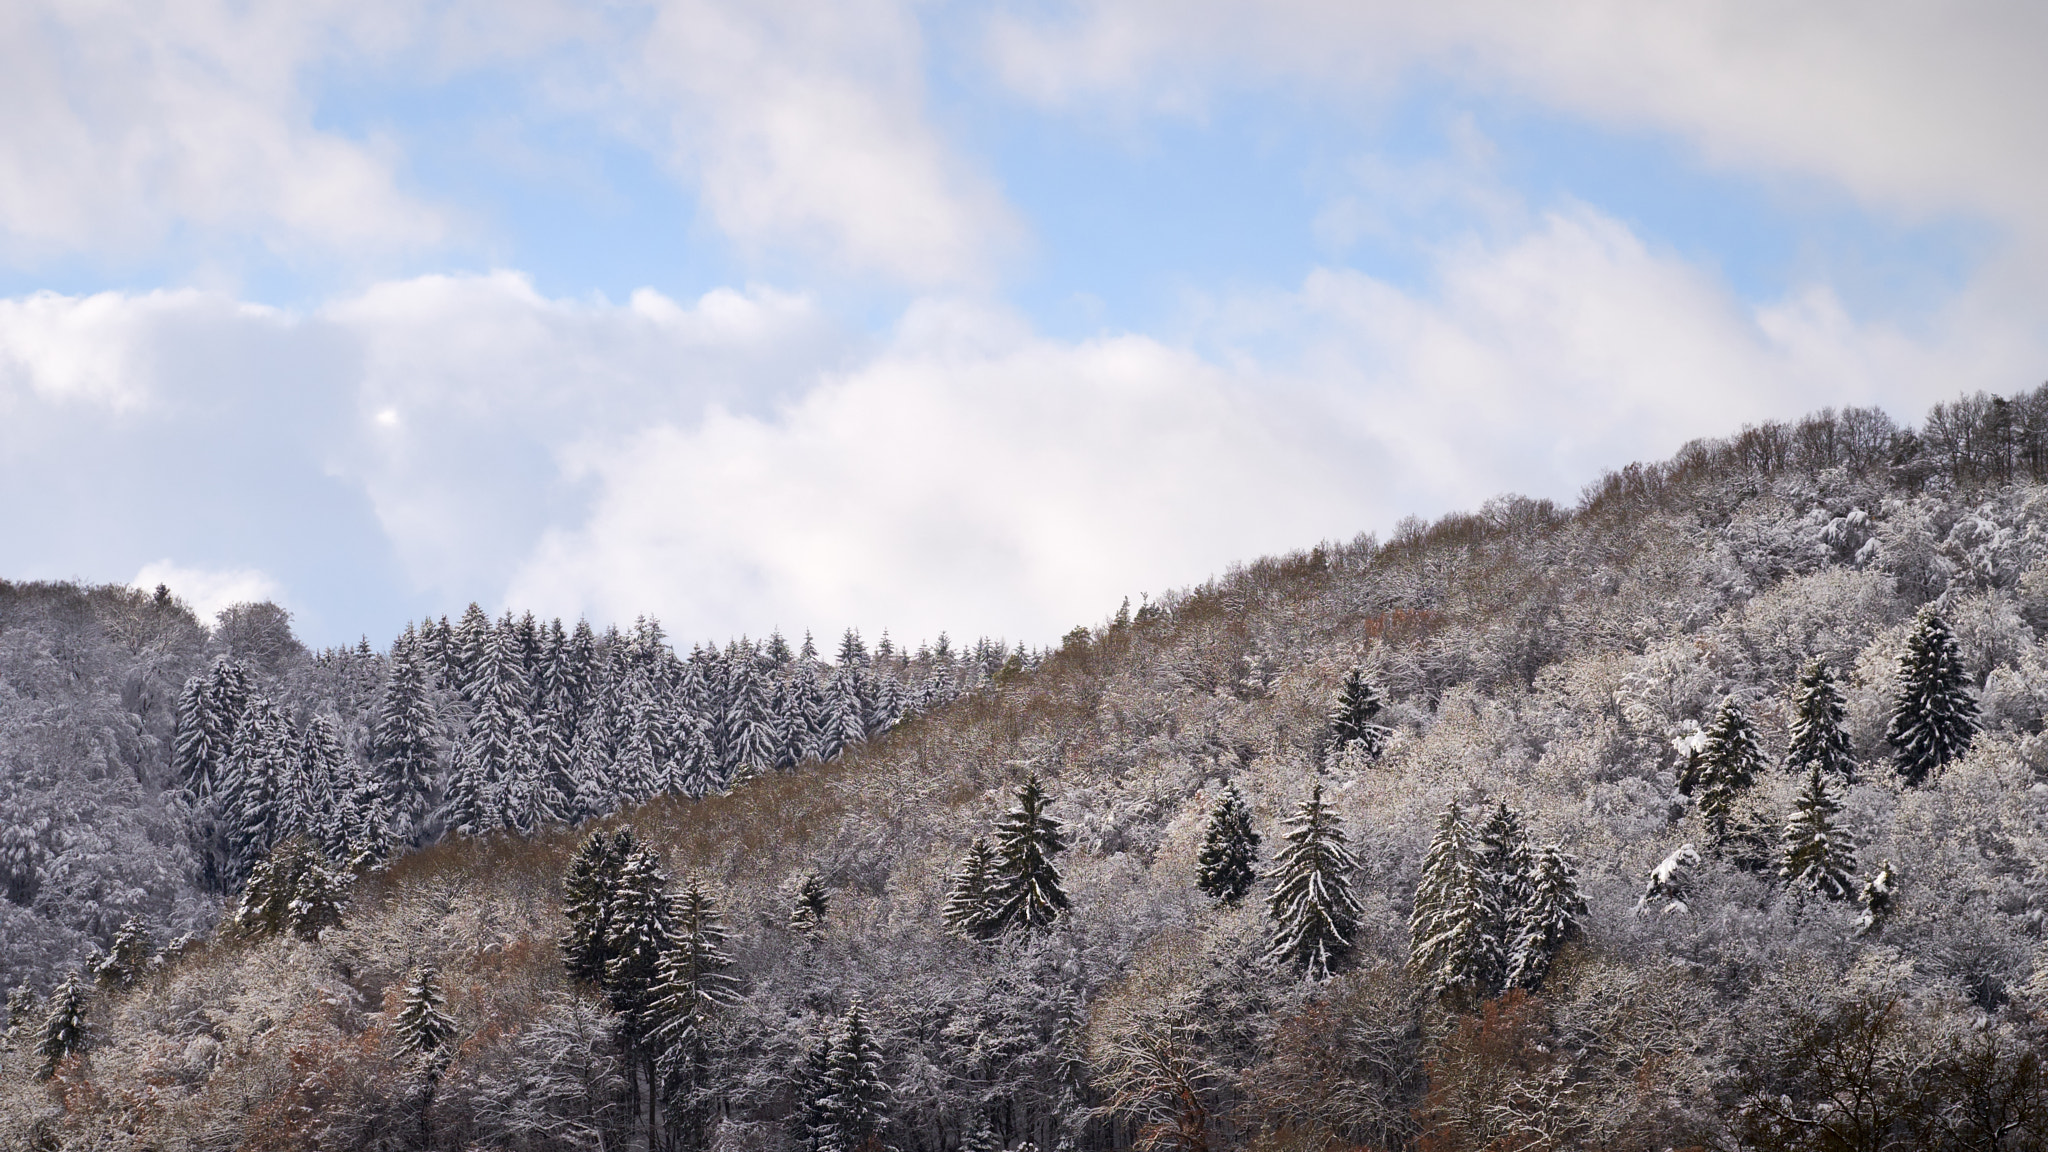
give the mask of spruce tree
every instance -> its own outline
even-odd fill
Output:
[[[1853,894],[1857,862],[1853,836],[1835,822],[1841,808],[1817,760],[1808,763],[1808,780],[1794,806],[1794,813],[1783,835],[1779,872],[1788,885],[1805,887],[1831,899],[1845,899]]]
[[[990,907],[990,886],[995,864],[994,852],[983,837],[975,837],[954,875],[942,915],[946,924],[957,932],[972,939],[985,939],[993,935]]]
[[[200,799],[211,797],[218,786],[233,745],[235,730],[251,692],[246,668],[226,656],[218,657],[207,673],[188,679],[178,701],[172,760],[180,780]]]
[[[258,939],[286,932],[305,940],[315,940],[323,929],[340,924],[351,879],[331,866],[316,842],[305,836],[293,836],[281,842],[253,869],[229,921],[235,932]]]
[[[1478,832],[1483,869],[1492,889],[1496,921],[1487,927],[1489,935],[1503,942],[1503,970],[1488,974],[1487,983],[1491,986],[1504,986],[1517,923],[1526,913],[1533,896],[1534,862],[1530,854],[1520,815],[1502,800]]]
[[[609,930],[612,894],[623,862],[634,852],[635,845],[631,829],[622,829],[611,836],[599,830],[586,838],[572,857],[563,880],[565,918],[569,925],[559,945],[570,978],[594,985],[601,983],[609,956],[606,946]]]
[[[1589,910],[1577,887],[1575,868],[1558,844],[1548,844],[1537,853],[1527,881],[1527,894],[1510,921],[1511,931],[1504,985],[1532,989],[1538,988],[1562,944],[1578,933]]]
[[[1045,813],[1046,798],[1035,773],[1017,790],[1015,807],[995,826],[994,864],[988,885],[988,932],[1000,933],[1013,928],[1034,929],[1048,927],[1070,908],[1054,858],[1066,847],[1059,822]]]
[[[842,1020],[832,1042],[821,1107],[824,1129],[819,1142],[820,1152],[874,1152],[888,1118],[889,1088],[881,1073],[880,1052],[868,1024],[862,1003],[855,999]]]
[[[1762,763],[1755,730],[1740,702],[1731,696],[1725,699],[1712,724],[1707,728],[1698,761],[1698,777],[1695,791],[1699,812],[1717,845],[1726,839],[1737,799],[1753,785]]]
[[[1356,749],[1370,758],[1377,758],[1384,749],[1390,730],[1374,722],[1383,707],[1377,692],[1360,667],[1350,670],[1342,684],[1331,717],[1332,742],[1338,751]]]
[[[1922,610],[1898,663],[1899,694],[1891,714],[1886,738],[1894,748],[1898,773],[1909,787],[1925,782],[1930,773],[1964,754],[1977,728],[1978,704],[1970,692],[1968,672],[1962,662],[1956,641],[1945,623],[1930,608]]]
[[[89,1036],[86,1018],[89,1005],[89,986],[77,971],[73,971],[51,996],[35,1050],[44,1060],[39,1077],[49,1079],[66,1058],[85,1049],[89,1041]]]
[[[445,997],[440,988],[436,966],[429,964],[420,967],[405,988],[398,1013],[392,1023],[393,1034],[401,1050],[411,1056],[433,1062],[445,1053],[455,1035],[456,1023],[445,1010]]]
[[[1886,859],[1872,877],[1863,884],[1858,894],[1858,900],[1864,910],[1858,920],[1857,936],[1872,936],[1880,931],[1891,910],[1895,896],[1896,876],[1892,862]]]
[[[110,944],[107,954],[93,966],[94,976],[102,987],[113,989],[133,988],[148,971],[154,950],[154,942],[146,926],[138,919],[131,917],[122,923]]]
[[[806,872],[798,882],[789,926],[792,931],[808,936],[822,931],[825,926],[830,906],[830,894],[822,878],[814,872]]]
[[[1410,921],[1411,969],[1418,979],[1437,991],[1461,997],[1481,997],[1494,992],[1493,980],[1504,968],[1505,942],[1494,932],[1501,922],[1496,887],[1486,869],[1481,841],[1453,802],[1442,816],[1423,860],[1422,873]]]
[[[1822,771],[1848,783],[1855,782],[1855,765],[1850,737],[1843,726],[1846,715],[1846,703],[1837,686],[1834,674],[1825,661],[1817,659],[1805,665],[1799,676],[1793,697],[1793,716],[1786,762],[1788,769],[1798,772],[1809,764],[1818,764]]]
[[[1198,860],[1198,884],[1202,891],[1228,906],[1235,907],[1251,889],[1257,878],[1258,847],[1262,839],[1252,826],[1252,812],[1234,785],[1228,786],[1212,811]]]
[[[428,676],[416,642],[404,637],[394,648],[381,701],[375,717],[369,753],[385,788],[387,809],[394,817],[395,835],[417,844],[427,835],[427,819],[433,805],[433,793],[439,774],[438,727],[429,693]]]
[[[644,848],[635,850],[624,860],[612,881],[608,897],[610,909],[605,938],[606,962],[601,986],[613,1010],[622,1017],[623,1031],[629,1047],[650,1059],[655,1055],[646,1043],[659,1022],[652,1010],[660,974],[661,957],[670,945],[670,902],[667,891],[668,882],[658,855]]]
[[[649,1036],[670,1060],[691,1059],[702,1041],[702,1025],[710,1010],[740,1001],[739,982],[728,972],[734,962],[725,949],[727,933],[713,899],[693,882],[670,900],[667,944],[661,954],[655,983],[650,992],[650,1016],[657,1022]]]
[[[832,1036],[830,1030],[823,1030],[814,1044],[807,1046],[791,1078],[791,1086],[795,1105],[790,1114],[796,1144],[806,1152],[819,1152],[831,1132],[829,1111],[830,1081],[832,1062]],[[810,643],[807,633],[806,646]]]
[[[1276,924],[1267,956],[1276,963],[1301,966],[1312,979],[1324,979],[1348,951],[1362,911],[1351,891],[1351,875],[1359,865],[1349,851],[1339,818],[1324,801],[1320,782],[1294,816],[1283,821],[1285,843],[1267,874],[1274,884],[1266,906]]]

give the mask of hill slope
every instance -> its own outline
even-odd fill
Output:
[[[1209,1147],[2041,1147],[2048,1104],[2038,1065],[2048,993],[2042,938],[2048,852],[2048,660],[2034,628],[2048,622],[2048,457],[2005,408],[1966,398],[1908,433],[1867,412],[1756,430],[1607,478],[1574,512],[1508,498],[1468,516],[1253,565],[1092,630],[818,769],[763,775],[701,800],[666,797],[577,829],[452,839],[359,880],[343,923],[310,940],[222,938],[90,1003],[91,1043],[41,1080],[24,1031],[0,1069],[0,1129],[22,1146],[611,1148],[650,1141],[770,1149],[837,1147],[829,1065],[810,1062],[858,1002],[874,1032],[887,1115],[875,1138],[898,1149]],[[564,972],[562,874],[586,833],[628,824],[671,876],[704,885],[722,907],[740,998],[706,1011],[692,1059],[660,1069],[666,1115],[645,1115],[651,1091],[603,997]],[[1410,917],[1449,805],[1480,823],[1502,803],[1518,814],[1532,849],[1555,842],[1574,860],[1585,915],[1534,989],[1451,988],[1411,965]],[[1265,886],[1231,909],[1195,883],[1208,813],[1226,785],[1248,797],[1270,861],[1288,817],[1318,788],[1348,832],[1358,923],[1327,981],[1270,960]],[[1818,657],[1838,674],[1855,781],[1832,785],[1860,887],[1888,866],[1892,895],[1876,911],[1783,881],[1776,860],[1809,776],[1783,766],[1801,668]],[[1069,849],[1057,859],[1072,908],[1051,930],[965,940],[941,916],[962,852],[993,828],[1027,775],[1043,779]],[[1917,788],[1902,783],[1887,733],[1923,605],[1949,627],[1983,730]],[[1329,713],[1347,672],[1361,666],[1387,702],[1381,753],[1332,745]],[[455,1038],[434,1061],[406,1052],[401,1002],[423,964],[437,966]],[[1716,813],[1708,741],[1732,699],[1747,713],[1764,760]],[[796,882],[811,872],[831,891],[822,931],[789,927]]]

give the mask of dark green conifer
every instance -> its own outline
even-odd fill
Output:
[[[1066,847],[1059,822],[1046,813],[1046,798],[1035,773],[1016,791],[1016,805],[995,827],[994,863],[989,882],[988,931],[996,934],[1012,928],[1034,929],[1048,927],[1070,908],[1054,858]]]
[[[44,1060],[40,1075],[44,1079],[50,1078],[66,1058],[85,1049],[90,1039],[86,1019],[90,999],[90,987],[74,970],[52,994],[35,1050]]]
[[[1755,730],[1740,702],[1731,696],[1725,699],[1713,722],[1707,729],[1699,757],[1698,781],[1695,793],[1701,816],[1717,845],[1726,839],[1737,799],[1753,785],[1762,763]]]
[[[1970,691],[1968,674],[1951,631],[1931,609],[1923,609],[1898,663],[1899,694],[1891,714],[1886,738],[1895,749],[1897,769],[1907,786],[1918,786],[1934,771],[1965,753],[1977,728],[1978,705]]]
[[[1276,925],[1267,956],[1276,963],[1299,966],[1313,979],[1325,978],[1347,953],[1362,911],[1351,891],[1351,876],[1358,866],[1355,857],[1349,852],[1339,818],[1324,801],[1320,782],[1295,814],[1283,822],[1285,843],[1268,874],[1274,885],[1266,906]]]
[[[814,872],[806,872],[798,882],[789,926],[792,931],[808,936],[822,931],[825,927],[830,905],[830,893],[823,880]]]
[[[1790,885],[1808,888],[1830,899],[1845,899],[1853,894],[1857,861],[1853,836],[1835,822],[1841,808],[1818,760],[1807,762],[1808,781],[1794,805],[1794,813],[1784,833],[1778,874]]]
[[[1843,726],[1846,716],[1846,703],[1837,686],[1833,672],[1825,661],[1815,659],[1802,668],[1793,696],[1793,716],[1786,762],[1788,769],[1799,773],[1809,764],[1818,764],[1823,772],[1847,783],[1855,782],[1855,765],[1850,737]]]
[[[1204,892],[1228,906],[1235,907],[1256,883],[1258,851],[1261,838],[1252,825],[1252,812],[1234,785],[1227,787],[1211,813],[1198,863],[1198,885]]]
[[[1350,749],[1361,751],[1369,758],[1377,758],[1383,750],[1390,733],[1388,729],[1374,722],[1383,707],[1377,692],[1361,668],[1354,667],[1347,674],[1340,689],[1330,720],[1333,746],[1340,752]]]
[[[973,939],[984,939],[992,934],[989,896],[991,879],[995,864],[994,853],[984,838],[976,837],[970,845],[953,877],[948,897],[942,913],[946,924],[961,934]]]

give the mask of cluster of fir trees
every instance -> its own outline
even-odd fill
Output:
[[[1685,756],[1679,779],[1680,792],[1692,796],[1711,848],[1751,871],[1774,870],[1787,884],[1839,901],[1856,895],[1864,905],[1866,930],[1880,922],[1896,879],[1888,861],[1868,881],[1857,882],[1858,856],[1854,833],[1840,823],[1840,788],[1857,781],[1857,765],[1844,724],[1847,705],[1828,664],[1816,659],[1802,668],[1792,694],[1792,716],[1785,765],[1788,772],[1805,778],[1789,819],[1773,846],[1768,831],[1738,805],[1765,765],[1754,725],[1738,700],[1727,697],[1706,729],[1679,742]],[[1969,749],[1979,710],[1953,633],[1932,608],[1920,612],[1898,661],[1898,691],[1888,717],[1887,738],[1894,751],[1894,768],[1903,785],[1917,787]],[[1646,898],[1676,897],[1678,862],[1674,856],[1669,876],[1653,875]]]
[[[1055,858],[1067,848],[1061,824],[1047,813],[1047,797],[1035,773],[1016,790],[1014,807],[996,824],[993,844],[985,837],[976,837],[959,864],[942,912],[943,919],[953,930],[971,939],[991,940],[1013,929],[1026,930],[1049,927],[1071,908]]]
[[[1531,850],[1519,813],[1500,802],[1485,822],[1475,829],[1454,801],[1440,819],[1423,860],[1422,873],[1410,919],[1411,969],[1420,982],[1439,992],[1474,1001],[1513,988],[1535,989],[1541,984],[1560,948],[1579,931],[1588,909],[1577,888],[1575,867],[1560,845],[1553,843]]]
[[[458,621],[407,627],[385,661],[363,646],[348,659],[383,667],[368,738],[351,750],[336,717],[312,711],[298,724],[254,687],[248,667],[226,656],[187,683],[179,702],[173,766],[193,800],[206,879],[216,889],[232,890],[276,844],[298,835],[317,845],[331,862],[381,854],[391,843],[421,845],[450,830],[471,835],[506,827],[522,832],[603,815],[662,794],[698,796],[725,789],[747,775],[825,761],[950,698],[1006,654],[987,644],[957,658],[945,638],[917,655],[923,675],[885,637],[872,656],[856,632],[846,633],[834,664],[821,661],[809,637],[794,651],[777,633],[765,643],[738,642],[677,657],[656,623],[642,619],[628,633],[504,616],[494,623],[474,604]]]

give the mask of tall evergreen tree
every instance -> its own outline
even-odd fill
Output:
[[[1488,974],[1488,985],[1502,987],[1517,924],[1532,900],[1535,863],[1530,854],[1520,815],[1502,800],[1478,832],[1483,868],[1492,888],[1496,919],[1488,928],[1489,935],[1502,941],[1504,946],[1502,972]]]
[[[36,1051],[44,1060],[40,1075],[44,1079],[49,1079],[68,1056],[84,1051],[90,1041],[86,1016],[90,1000],[90,988],[77,971],[73,971],[51,995],[46,1016],[39,1034]]]
[[[419,967],[405,988],[398,1012],[392,1023],[392,1033],[402,1051],[414,1057],[433,1060],[449,1048],[456,1032],[456,1022],[445,1010],[446,999],[440,987],[437,968],[429,964]]]
[[[819,1141],[820,1152],[879,1152],[879,1136],[887,1122],[890,1090],[881,1073],[881,1054],[866,1019],[864,1006],[856,999],[842,1019],[831,1046],[822,1107],[824,1130]]]
[[[1752,786],[1763,763],[1755,730],[1740,702],[1731,696],[1725,699],[1712,723],[1707,729],[1698,760],[1698,775],[1694,789],[1698,808],[1705,823],[1717,843],[1726,839],[1737,799]]]
[[[599,831],[587,836],[572,857],[563,880],[565,918],[569,926],[559,945],[570,978],[590,984],[601,984],[610,955],[607,948],[613,894],[625,861],[637,849],[631,829],[622,829],[612,835]]]
[[[791,1077],[791,1087],[795,1105],[790,1114],[795,1142],[805,1152],[818,1152],[831,1134],[829,1107],[831,1091],[832,1033],[826,1028],[805,1050]]]
[[[1929,774],[1966,752],[1977,728],[1978,704],[1970,692],[1968,672],[1962,662],[1956,641],[1944,621],[1929,608],[1922,610],[1898,663],[1899,694],[1890,717],[1886,738],[1894,748],[1898,773],[1908,786],[1919,786]]]
[[[1849,898],[1854,892],[1857,859],[1853,836],[1835,821],[1842,808],[1818,761],[1808,762],[1808,780],[1794,806],[1794,812],[1783,835],[1779,874],[1790,885],[1805,887],[1834,900]]]
[[[1198,885],[1205,893],[1229,906],[1235,907],[1250,890],[1257,879],[1258,847],[1262,839],[1252,826],[1252,813],[1236,786],[1227,786],[1211,813],[1198,861]]]
[[[384,785],[388,810],[393,813],[396,835],[417,844],[425,838],[440,769],[438,727],[428,689],[428,678],[416,640],[403,636],[393,649],[384,691],[375,716],[369,755]]]
[[[992,876],[996,865],[994,853],[984,837],[975,837],[954,874],[942,915],[947,925],[964,936],[981,940],[991,936],[990,889]]]
[[[1829,664],[1816,658],[1802,668],[1793,695],[1793,716],[1786,762],[1788,768],[1796,772],[1811,764],[1818,764],[1822,771],[1848,783],[1854,783],[1856,775],[1852,744],[1845,727],[1846,705]]]
[[[1045,812],[1046,798],[1035,773],[1016,792],[1016,804],[995,828],[994,865],[989,884],[989,931],[1000,933],[1014,927],[1029,929],[1048,927],[1070,908],[1054,858],[1066,848],[1060,823]]]
[[[1577,886],[1575,868],[1558,844],[1548,844],[1537,853],[1526,884],[1527,894],[1511,919],[1505,986],[1534,989],[1540,985],[1559,949],[1579,931],[1589,910]]]
[[[228,922],[238,934],[260,938],[288,932],[302,939],[314,940],[324,928],[340,925],[351,879],[331,866],[316,841],[298,834],[281,841],[253,870]]]
[[[232,865],[230,876],[238,879],[263,858],[297,819],[289,807],[298,758],[290,724],[276,707],[261,697],[252,697],[238,724],[228,770],[219,797]]]
[[[806,872],[797,884],[789,926],[792,931],[808,936],[822,931],[826,924],[830,903],[830,894],[822,878],[814,872]]]
[[[121,924],[109,946],[108,952],[93,965],[93,974],[102,987],[113,989],[126,989],[134,987],[148,971],[154,948],[154,941],[145,924],[131,916]]]
[[[1494,991],[1492,981],[1504,968],[1505,942],[1493,933],[1501,921],[1494,878],[1487,872],[1481,840],[1453,802],[1442,816],[1423,860],[1422,875],[1410,921],[1411,967],[1417,978],[1439,991],[1463,997],[1485,996]]]
[[[318,841],[330,859],[344,857],[357,822],[349,806],[352,800],[353,764],[334,719],[317,713],[308,718],[297,739],[298,763],[291,792],[286,802],[287,817],[280,831],[286,834],[307,834]]]
[[[1879,932],[1891,911],[1894,900],[1897,880],[1893,864],[1887,859],[1880,866],[1877,872],[1860,887],[1857,900],[1864,910],[1857,921],[1857,936],[1873,936]]]
[[[516,822],[518,785],[529,784],[538,773],[530,718],[530,692],[511,628],[491,627],[482,635],[467,689],[477,709],[454,752],[444,819],[448,827],[472,836]]]
[[[1277,963],[1301,966],[1314,979],[1324,979],[1349,950],[1362,910],[1351,890],[1351,876],[1359,864],[1347,847],[1340,820],[1324,801],[1320,782],[1294,816],[1283,821],[1285,846],[1281,849],[1268,874],[1274,884],[1266,906],[1276,925],[1267,956]]]
[[[225,763],[232,751],[236,727],[252,693],[246,668],[227,656],[219,656],[206,674],[188,679],[178,701],[172,760],[179,778],[200,799],[212,797],[225,771]]]
[[[1333,743],[1338,750],[1356,749],[1370,758],[1378,758],[1392,732],[1374,721],[1384,707],[1376,690],[1361,668],[1354,667],[1347,674],[1341,686],[1330,720]]]

